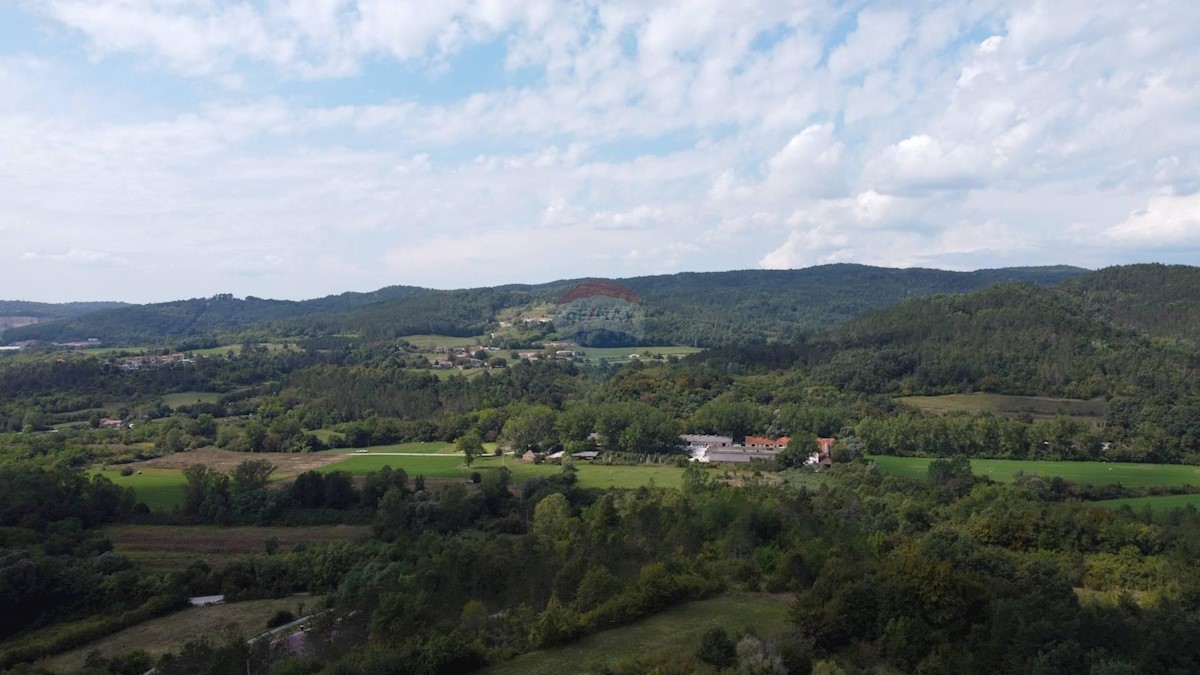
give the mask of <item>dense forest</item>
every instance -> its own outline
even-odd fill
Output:
[[[0,669],[22,674],[56,672],[43,659],[182,611],[187,597],[221,594],[232,604],[268,598],[321,597],[299,630],[304,649],[238,632],[196,637],[162,655],[140,650],[91,655],[77,672],[315,674],[462,673],[497,667],[692,603],[734,597],[786,604],[781,622],[753,625],[718,618],[671,653],[623,653],[575,668],[588,673],[1184,673],[1200,671],[1200,652],[1190,635],[1200,628],[1200,515],[1195,508],[1143,510],[1105,507],[1101,500],[1196,495],[1196,482],[1128,485],[1023,471],[1002,483],[974,474],[971,460],[1138,462],[1137,470],[1200,464],[1200,351],[1190,333],[1199,306],[1193,269],[1149,265],[1112,269],[1061,281],[1071,270],[1042,270],[1043,279],[1007,280],[1001,270],[968,293],[941,293],[942,276],[909,270],[924,288],[870,313],[856,304],[825,326],[774,334],[768,323],[753,324],[756,335],[681,358],[526,358],[504,347],[484,354],[479,368],[438,372],[407,329],[451,333],[455,325],[483,326],[533,292],[522,287],[439,293],[405,288],[402,299],[363,303],[355,309],[255,323],[264,341],[158,361],[169,349],[150,350],[145,367],[128,368],[128,357],[38,348],[0,356]],[[113,544],[113,526],[165,529],[361,527],[364,539],[284,547],[265,537],[262,549],[162,568]],[[627,284],[647,308],[647,326],[745,301],[744,314],[769,313],[785,295],[755,297],[756,274],[731,273],[746,289],[696,292],[720,276],[689,275],[690,300],[664,278]],[[775,459],[738,466],[689,463],[683,433],[790,438]],[[387,465],[351,474],[342,458],[402,443],[451,452],[452,477]],[[913,403],[949,395],[1033,397],[1063,406],[1040,413],[960,409],[938,413]],[[151,508],[142,492],[121,485],[142,471],[179,480],[173,504]],[[586,477],[643,468],[675,482],[596,487]],[[919,478],[884,472],[888,456],[928,458]],[[827,468],[806,465],[820,437],[836,439]],[[855,295],[874,288],[870,270],[838,265],[823,272],[865,275]],[[810,306],[849,307],[835,285]],[[415,307],[407,323],[387,324],[393,302]],[[283,470],[294,458],[318,458],[317,468]],[[779,325],[809,322],[798,303]],[[238,460],[222,468],[206,462],[216,454]]]

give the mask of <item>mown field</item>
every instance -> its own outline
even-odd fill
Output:
[[[102,470],[97,472],[120,486],[133,488],[139,501],[144,502],[152,511],[169,511],[176,506],[182,504],[183,488],[186,482],[181,470],[161,468],[145,468],[139,473],[127,476],[121,476],[119,470]]]
[[[364,525],[332,525],[289,527],[264,527],[250,526],[228,527],[202,525],[180,526],[148,525],[112,525],[101,530],[113,542],[115,551],[161,572],[179,571],[197,560],[205,560],[211,564],[239,556],[264,552],[267,541],[274,537],[281,551],[289,551],[300,545],[312,545],[365,540],[371,536],[371,527]]]
[[[97,650],[103,657],[143,649],[154,658],[179,649],[187,640],[203,636],[219,640],[223,632],[229,630],[248,638],[266,630],[266,622],[277,612],[286,610],[296,614],[300,610],[311,612],[320,608],[320,597],[295,596],[287,598],[253,601],[190,608],[139,624],[71,651],[37,662],[36,666],[58,673],[76,673],[81,671],[89,653]]]
[[[583,354],[589,359],[594,360],[602,358],[610,360],[628,360],[633,353],[643,357],[647,354],[658,356],[683,356],[703,351],[703,349],[694,347],[666,345],[668,346],[598,348],[590,347],[579,347],[574,350]]]
[[[1061,399],[1057,398],[1007,395],[987,393],[970,393],[935,396],[922,396],[900,397],[898,401],[918,408],[926,412],[941,414],[956,412],[978,413],[987,412],[1006,417],[1015,417],[1027,413],[1036,419],[1048,419],[1060,414],[1096,421],[1103,419],[1107,413],[1107,402],[1101,399],[1095,400]]]
[[[191,405],[198,403],[215,403],[220,399],[223,394],[216,392],[208,392],[194,391],[192,392],[182,392],[164,395],[162,398],[164,404],[173,409],[179,408],[180,406]]]
[[[475,346],[480,344],[481,337],[477,336],[471,337],[461,337],[437,335],[409,335],[400,338],[419,348],[431,351],[437,347],[460,347]]]
[[[1018,471],[1049,477],[1057,476],[1075,482],[1100,485],[1117,483],[1129,487],[1143,487],[1177,485],[1200,485],[1200,467],[1179,465],[1091,462],[972,459],[971,464],[973,472],[998,481],[1010,482]],[[870,460],[875,461],[883,472],[910,477],[925,477],[931,458],[879,456],[869,456]]]
[[[562,673],[607,673],[606,667],[634,657],[655,655],[670,658],[688,657],[693,655],[705,630],[712,626],[721,626],[733,636],[750,629],[760,636],[768,637],[786,627],[790,607],[785,599],[761,594],[730,594],[710,599],[687,603],[629,625],[601,632],[561,647],[530,653],[484,671],[490,675],[558,675]]]

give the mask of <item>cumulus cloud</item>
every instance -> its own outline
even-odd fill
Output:
[[[1167,246],[1185,243],[1200,243],[1200,194],[1180,196],[1169,193],[1152,197],[1146,207],[1129,215],[1124,221],[1105,230],[1106,238],[1118,244],[1150,246]]]
[[[568,276],[795,265],[844,260],[955,267],[1038,261],[1093,265],[1152,257],[1174,243],[1195,241],[1194,194],[1200,191],[1200,60],[1192,57],[1200,4],[921,0],[890,9],[828,1],[658,4],[605,0],[584,4],[451,0],[433,5],[373,0],[30,0],[21,4],[36,38],[24,53],[1,57],[0,192],[9,262],[0,268],[0,284],[15,285],[41,266],[90,270],[120,265],[122,275],[95,273],[87,285],[110,297],[166,299],[244,287],[246,293],[294,297],[403,282],[459,286]]]

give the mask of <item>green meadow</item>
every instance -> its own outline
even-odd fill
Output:
[[[475,346],[480,344],[481,337],[477,336],[471,337],[461,337],[438,335],[411,335],[400,338],[419,348],[432,351],[435,347],[458,347]]]
[[[1027,413],[1035,419],[1049,419],[1059,414],[1093,420],[1102,419],[1107,413],[1107,403],[1103,400],[1087,400],[1007,395],[987,393],[970,393],[935,396],[921,396],[901,397],[896,400],[927,412],[941,414],[954,412],[979,413],[986,412],[1007,417],[1013,417]]]
[[[1018,471],[1049,477],[1057,476],[1074,482],[1100,485],[1117,483],[1129,487],[1144,487],[1178,485],[1200,485],[1200,467],[1183,465],[1088,462],[1019,460],[972,459],[971,463],[973,472],[1001,482],[1010,482]],[[867,458],[877,463],[882,472],[909,477],[925,477],[929,465],[933,458],[878,456],[870,456]]]
[[[163,403],[172,409],[176,409],[182,406],[191,405],[198,403],[217,403],[223,394],[216,392],[191,391],[168,394],[162,396]]]
[[[602,358],[610,360],[628,360],[632,354],[636,354],[640,357],[645,357],[646,353],[656,356],[684,356],[702,351],[703,349],[694,347],[669,345],[667,346],[599,348],[585,347],[574,348],[575,350],[583,354],[589,359],[595,360]]]
[[[1171,495],[1116,499],[1095,502],[1096,505],[1112,508],[1119,508],[1127,505],[1137,513],[1148,507],[1152,510],[1165,511],[1191,506],[1200,509],[1200,494],[1184,494],[1182,495]]]
[[[96,472],[109,479],[118,486],[134,488],[138,501],[144,502],[152,511],[167,511],[183,503],[183,488],[186,482],[181,470],[146,468],[137,473],[127,476],[121,476],[119,470],[104,470]]]
[[[763,594],[728,594],[714,598],[686,603],[628,625],[600,632],[560,647],[529,653],[483,671],[489,675],[556,675],[560,673],[594,673],[617,672],[609,669],[614,664],[638,657],[657,656],[673,659],[693,657],[702,635],[711,626],[721,626],[734,636],[749,630],[760,636],[769,637],[786,628],[789,606],[785,599]]]

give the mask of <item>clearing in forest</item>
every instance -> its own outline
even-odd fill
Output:
[[[321,597],[295,596],[286,598],[192,607],[136,625],[68,652],[39,661],[36,666],[57,673],[76,673],[81,671],[89,653],[94,650],[107,657],[142,649],[155,658],[167,653],[176,651],[188,640],[203,636],[219,641],[223,631],[230,630],[246,638],[252,637],[266,630],[266,622],[279,611],[288,611],[299,617],[298,610],[307,613],[320,610]]]
[[[1107,402],[1102,399],[1086,400],[1028,396],[1020,396],[986,393],[968,393],[936,396],[921,396],[899,397],[898,401],[915,407],[923,411],[938,414],[954,412],[982,413],[986,412],[1005,417],[1014,418],[1027,413],[1035,419],[1049,419],[1060,414],[1098,422],[1107,415]]]
[[[597,673],[610,672],[607,667],[639,657],[658,656],[673,660],[693,656],[705,631],[713,626],[723,627],[736,640],[738,635],[749,630],[767,639],[786,628],[789,609],[788,600],[776,596],[744,593],[723,595],[715,598],[685,603],[629,625],[600,632],[563,646],[522,655],[510,661],[483,671],[489,675],[556,675],[560,673]]]
[[[1142,487],[1180,485],[1200,485],[1200,467],[1187,465],[1060,461],[971,459],[972,472],[1003,482],[1010,482],[1018,471],[1049,478],[1057,476],[1073,482],[1098,485],[1119,484],[1128,487]],[[884,473],[921,478],[927,475],[928,466],[935,458],[882,456],[868,456],[869,460],[876,462]]]

